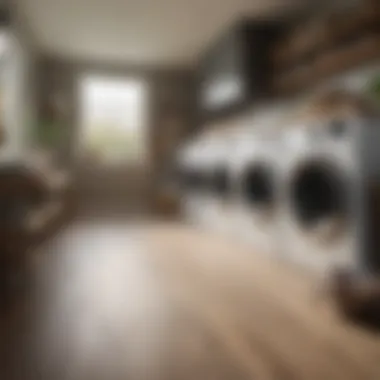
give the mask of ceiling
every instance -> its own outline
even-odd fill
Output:
[[[282,13],[308,1],[305,0],[17,0],[23,21],[27,23],[30,32],[39,48],[50,54],[76,60],[120,62],[134,64],[169,66],[191,65],[199,54],[215,36],[231,22],[242,15],[263,15],[278,12]]]

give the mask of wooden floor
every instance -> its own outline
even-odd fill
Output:
[[[109,380],[124,379],[170,380],[180,379],[213,380],[236,379],[371,380],[380,379],[380,339],[378,335],[341,319],[328,304],[315,294],[312,281],[235,243],[229,243],[183,226],[169,225],[137,225],[119,222],[76,223],[34,257],[28,291],[3,313],[0,322],[0,379],[70,380],[95,379]]]

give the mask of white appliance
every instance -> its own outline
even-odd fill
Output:
[[[378,120],[368,120],[351,117],[312,122],[310,125],[295,126],[283,132],[284,155],[281,160],[280,185],[279,239],[285,258],[317,273],[325,274],[340,268],[352,269],[359,274],[377,270],[379,266],[380,242],[376,230],[380,212],[380,124]]]
[[[240,133],[240,140],[237,145],[232,165],[233,181],[235,184],[235,194],[234,199],[235,215],[234,219],[236,224],[235,228],[237,236],[249,244],[259,252],[266,254],[277,254],[278,250],[277,211],[277,176],[279,168],[278,160],[281,152],[278,140],[274,135],[257,131],[251,131],[247,130]]]

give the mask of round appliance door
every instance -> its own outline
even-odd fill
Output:
[[[335,164],[322,159],[318,160],[307,160],[298,166],[291,172],[288,185],[288,195],[290,212],[300,230],[304,231],[323,243],[329,243],[342,236],[343,232],[345,232],[348,224],[350,203],[350,190],[347,172],[342,168]]]
[[[257,215],[268,217],[271,216],[275,206],[276,200],[276,189],[274,171],[272,166],[267,162],[263,162],[258,162],[248,163],[242,173],[241,184],[241,194],[244,203],[248,208],[252,209],[253,214],[257,213]]]

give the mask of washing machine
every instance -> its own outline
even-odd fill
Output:
[[[344,116],[323,120],[316,120],[304,125],[293,126],[282,133],[282,143],[285,153],[280,161],[279,238],[284,258],[316,274],[324,275],[340,269],[367,276],[372,273],[377,273],[379,267],[380,241],[378,232],[380,217],[380,121],[376,119],[369,119],[352,116]]]
[[[183,217],[188,221],[195,223],[199,223],[201,215],[202,206],[205,202],[204,188],[206,187],[205,181],[206,179],[203,162],[204,161],[202,148],[197,141],[194,140],[187,143],[179,149],[176,161],[176,170],[181,201],[181,208]]]
[[[280,155],[280,148],[276,135],[262,133],[255,131],[242,131],[240,140],[235,151],[232,166],[234,188],[234,204],[235,214],[234,218],[236,234],[241,240],[247,243],[258,251],[266,254],[277,255],[278,248],[277,227],[277,210],[278,202],[277,198],[278,162]]]
[[[228,135],[221,135],[214,137],[210,145],[210,159],[208,167],[209,169],[209,203],[208,207],[210,217],[209,222],[209,226],[215,231],[226,235],[230,235],[232,231],[231,209],[234,190],[232,179],[230,164],[234,154],[234,140]]]
[[[181,162],[186,162],[184,171],[185,175],[184,186],[186,194],[184,198],[184,209],[188,219],[198,226],[204,229],[213,230],[218,229],[221,225],[220,207],[222,195],[226,190],[226,174],[223,170],[223,156],[225,152],[220,140],[214,138],[207,135],[201,135],[195,140],[189,143],[183,158]]]

